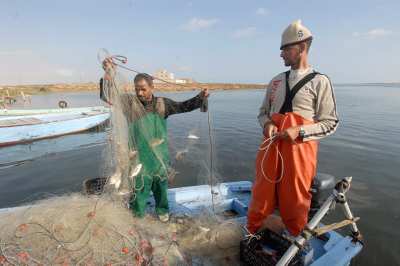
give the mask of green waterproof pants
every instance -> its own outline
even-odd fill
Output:
[[[156,212],[160,215],[164,215],[168,213],[169,207],[167,196],[167,179],[168,175],[166,170],[169,165],[170,161],[167,144],[167,120],[156,114],[150,113],[130,123],[130,150],[138,150],[138,154],[131,164],[131,169],[134,169],[138,164],[142,164],[142,168],[137,176],[133,177],[132,182],[133,195],[131,197],[130,205],[133,212],[143,217],[145,214],[145,210],[150,193],[152,190],[156,204]],[[161,144],[154,146],[149,145],[155,140],[160,138],[164,140]]]

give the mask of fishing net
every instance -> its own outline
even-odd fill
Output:
[[[66,192],[56,195],[48,195],[15,208],[0,212],[0,263],[8,265],[212,265],[239,265],[239,242],[246,232],[241,224],[231,219],[236,217],[214,202],[214,192],[222,181],[212,143],[211,123],[206,101],[199,98],[199,90],[186,85],[181,86],[185,91],[159,91],[155,82],[153,101],[143,102],[136,96],[133,78],[138,72],[126,67],[126,58],[122,56],[110,56],[106,50],[100,49],[98,55],[105,71],[101,86],[101,98],[110,105],[110,119],[106,129],[109,134],[109,140],[102,154],[101,170],[102,176],[94,180],[85,180],[83,193]],[[168,222],[161,222],[159,218],[168,212],[168,204],[165,200],[167,185],[179,187],[187,183],[186,179],[196,179],[198,184],[211,185],[209,196],[213,211],[200,208],[192,212],[187,208],[171,214]],[[149,206],[147,201],[151,189],[154,193],[149,197],[161,202],[158,206]],[[148,76],[147,84],[157,78]]]

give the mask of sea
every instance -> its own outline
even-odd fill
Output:
[[[334,176],[336,181],[349,176],[353,178],[350,189],[346,194],[350,208],[355,217],[361,217],[357,225],[364,238],[365,246],[359,255],[352,261],[351,265],[400,265],[400,124],[400,84],[334,84],[339,118],[339,127],[333,134],[318,141],[317,172]],[[0,208],[15,206],[35,198],[39,195],[49,195],[65,191],[81,191],[83,180],[99,177],[102,152],[108,142],[108,131],[103,129],[95,128],[86,132],[12,146],[0,148]],[[209,100],[210,121],[213,151],[219,172],[225,182],[248,180],[253,182],[255,178],[254,164],[262,137],[262,131],[257,119],[259,109],[266,92],[266,89],[250,90],[212,91]],[[58,102],[62,100],[67,102],[70,107],[84,107],[104,105],[97,93],[70,93],[62,94],[34,95],[28,109],[58,108]],[[340,207],[325,216],[322,222],[328,224],[346,219]],[[197,178],[180,178],[178,182],[172,182],[170,187],[189,186],[197,185]],[[174,92],[184,99],[194,92]],[[343,227],[338,232],[344,235],[350,233],[350,227]],[[13,104],[13,109],[25,109],[20,101]],[[175,122],[173,132],[180,132]]]

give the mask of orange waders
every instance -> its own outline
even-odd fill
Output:
[[[308,192],[316,170],[317,140],[302,142],[299,137],[295,141],[299,144],[299,148],[293,152],[297,146],[294,142],[289,142],[278,140],[274,141],[283,158],[283,175],[281,181],[277,183],[270,182],[266,178],[275,182],[280,179],[282,172],[282,161],[277,150],[273,144],[267,149],[259,151],[256,161],[255,169],[257,177],[252,187],[252,198],[247,215],[248,221],[248,229],[250,233],[255,233],[267,216],[275,212],[276,206],[278,205],[280,217],[291,235],[298,236],[300,232],[307,224],[308,213],[310,209],[311,196]],[[305,119],[296,113],[285,113],[285,115],[278,113],[271,115],[271,119],[278,128],[279,132],[289,127],[293,126],[314,124],[314,122]],[[264,144],[262,148],[268,145],[269,141]],[[267,139],[264,135],[263,142]],[[261,166],[265,174],[262,173]]]

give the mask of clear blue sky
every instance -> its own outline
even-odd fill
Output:
[[[281,72],[286,71],[279,51],[281,34],[289,24],[298,19],[310,30],[314,38],[309,57],[309,64],[319,72],[327,74],[334,83],[385,82],[399,82],[400,75],[400,1],[223,1],[88,1],[0,0],[0,85],[16,85],[20,76],[23,84],[62,83],[66,82],[79,83],[81,74],[82,82],[97,82],[103,73],[97,59],[98,48],[105,48],[112,54],[125,55],[128,59],[127,67],[154,75],[157,69],[164,69],[175,74],[175,78],[194,78],[197,82],[267,84],[272,77]]]

